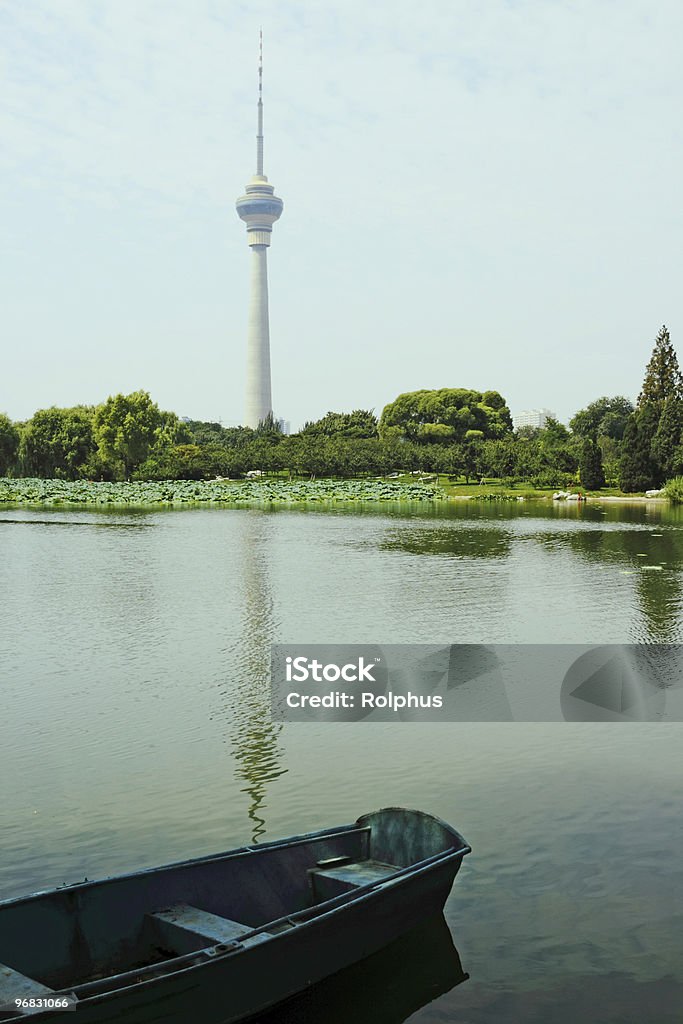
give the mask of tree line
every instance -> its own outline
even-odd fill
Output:
[[[606,485],[633,492],[661,486],[666,480],[683,473],[683,381],[667,328],[659,331],[636,406],[623,396],[599,398],[573,416],[568,427],[550,418],[543,429],[523,428],[514,432],[508,406],[499,392],[457,388],[402,393],[376,417],[373,411],[331,412],[292,435],[283,435],[271,415],[254,430],[209,422],[180,420],[175,413],[162,411],[146,391],[112,396],[100,405],[38,410],[26,423],[15,423],[0,413],[0,475],[71,479],[125,480],[194,479],[241,476],[249,472],[345,477],[421,471],[474,481],[489,478],[553,488],[579,485],[590,491]]]

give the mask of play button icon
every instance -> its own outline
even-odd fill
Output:
[[[654,686],[640,673],[630,645],[610,645],[590,649],[572,664],[563,681],[560,696],[561,711],[566,721],[621,721],[628,722],[657,720],[661,715],[664,705],[664,692]]]

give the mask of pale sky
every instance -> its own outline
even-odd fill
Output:
[[[146,388],[160,405],[181,415],[237,423],[243,420],[249,250],[233,203],[255,169],[256,75],[259,24],[264,30],[265,172],[286,205],[268,250],[274,411],[297,426],[332,409],[375,408],[416,388],[461,387],[501,390],[513,412],[547,406],[564,420],[601,394],[637,396],[656,333],[664,322],[683,357],[682,214],[683,4],[676,0],[381,0],[371,5],[356,0],[231,2],[227,0],[0,0],[1,410],[19,420],[48,405],[96,404],[112,393]]]

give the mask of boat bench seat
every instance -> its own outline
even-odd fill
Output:
[[[246,925],[183,903],[179,903],[146,916],[152,922],[156,933],[161,942],[169,946],[179,955],[199,950],[213,944],[227,944],[236,941],[253,930],[253,926]],[[259,935],[248,941],[248,945],[263,940],[266,936]]]
[[[345,858],[339,858],[336,863],[332,859],[327,867],[324,861],[309,872],[315,903],[327,900],[351,891],[356,888],[384,881],[399,869],[395,866],[372,860],[358,862],[338,863]]]
[[[54,994],[54,990],[35,980],[30,978],[3,964],[0,964],[0,1006],[12,1003],[16,999],[26,999],[49,996]]]

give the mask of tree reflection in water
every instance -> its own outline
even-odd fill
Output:
[[[561,543],[589,562],[599,563],[601,567],[617,563],[624,573],[633,573],[635,591],[644,620],[633,640],[642,643],[672,643],[681,641],[680,624],[682,597],[680,574],[683,563],[683,534],[678,530],[656,527],[652,530],[634,529],[587,529],[568,532],[560,537],[548,534],[542,539],[550,546]]]

